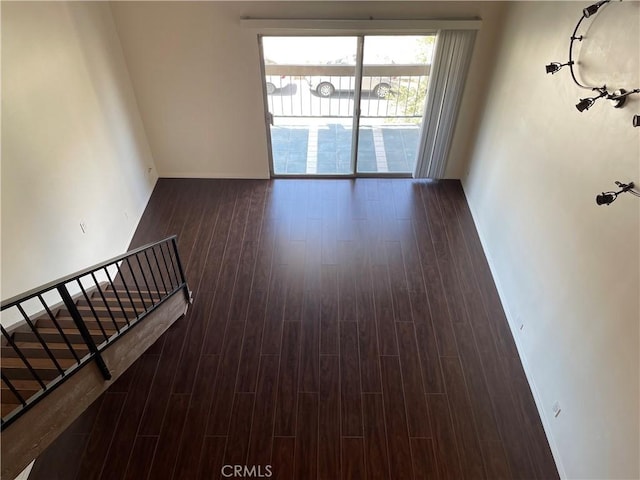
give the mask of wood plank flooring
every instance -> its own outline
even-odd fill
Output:
[[[132,241],[133,248],[175,233],[194,299],[193,307],[103,396],[37,460],[30,479],[150,479],[218,479],[232,465],[255,466],[254,475],[270,473],[277,479],[550,479],[559,478],[459,181],[435,183],[398,179],[244,181],[160,179]]]

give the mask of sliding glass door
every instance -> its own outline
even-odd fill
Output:
[[[262,41],[267,102],[269,112],[272,165],[274,175],[349,175],[353,172],[351,163],[353,138],[354,88],[356,75],[357,37],[263,37]]]
[[[272,173],[276,176],[299,175],[351,176],[359,174],[390,175],[409,175],[413,171],[433,44],[434,36],[365,36],[277,37],[261,37],[263,58],[265,102],[268,112]]]
[[[364,49],[362,75],[362,94],[360,98],[360,110],[357,158],[357,172],[369,174],[412,174],[414,170],[423,113],[427,90],[428,78],[435,36],[365,36],[364,41]]]

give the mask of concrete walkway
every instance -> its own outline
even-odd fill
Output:
[[[274,168],[275,174],[307,174],[311,175],[336,174],[351,174],[351,156],[352,128],[339,124],[305,126],[293,125],[271,127]],[[358,173],[413,173],[420,128],[416,125],[377,125],[377,126],[360,126],[358,156]]]

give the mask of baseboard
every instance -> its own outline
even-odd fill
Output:
[[[162,172],[159,178],[165,179],[168,178],[191,179],[221,179],[254,180],[266,180],[270,179],[269,171],[262,175],[218,172]]]
[[[511,311],[499,277],[498,277],[493,259],[488,249],[484,234],[477,220],[477,214],[466,193],[464,181],[461,181],[462,186],[481,245],[488,263],[510,330],[515,342],[527,380],[530,386],[536,407],[540,416],[543,427],[559,474],[561,478],[568,478],[564,467],[558,447],[552,432],[550,423],[543,407],[543,403],[534,379],[529,363],[519,339],[515,318]]]

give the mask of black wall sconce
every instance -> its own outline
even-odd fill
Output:
[[[625,103],[628,96],[634,94],[640,93],[640,88],[629,90],[622,89],[612,92],[607,89],[606,84],[601,86],[588,86],[581,83],[577,78],[574,69],[576,63],[573,59],[573,50],[574,42],[584,40],[583,35],[577,36],[578,29],[584,20],[595,15],[602,6],[610,2],[612,0],[601,0],[583,9],[582,15],[576,25],[570,38],[569,53],[569,57],[567,63],[552,62],[546,66],[546,73],[554,74],[561,70],[563,67],[568,66],[572,79],[576,85],[581,88],[590,90],[598,94],[591,97],[581,98],[576,107],[580,113],[592,107],[598,99],[605,98],[612,102],[614,108],[621,108]],[[632,120],[632,124],[635,128],[640,126],[640,115],[635,115]]]
[[[619,194],[627,192],[637,197],[640,197],[640,192],[634,188],[634,183],[630,181],[627,185],[616,180],[615,184],[621,189],[619,191],[615,191],[603,192],[596,196],[596,201],[597,205],[609,205],[614,202]]]

